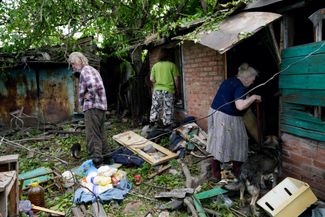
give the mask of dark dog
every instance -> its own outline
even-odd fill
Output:
[[[242,165],[238,183],[232,184],[224,186],[229,190],[236,190],[240,189],[240,202],[243,206],[245,202],[244,196],[245,188],[251,194],[252,198],[250,204],[251,211],[254,216],[258,215],[257,214],[256,209],[256,202],[260,194],[261,189],[266,188],[264,180],[272,178],[272,187],[275,187],[277,184],[277,179],[281,169],[281,150],[278,138],[275,136],[267,136],[266,140],[259,151],[248,158],[248,160]]]
[[[80,158],[81,145],[79,143],[75,143],[71,146],[70,150],[72,158],[73,157],[77,159],[81,159]]]

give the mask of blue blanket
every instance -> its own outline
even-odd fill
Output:
[[[131,190],[132,186],[131,182],[130,184],[126,179],[122,180],[121,180],[119,184],[113,188],[106,191],[98,195],[96,195],[92,193],[81,188],[78,188],[75,193],[73,200],[74,203],[77,204],[87,203],[91,202],[92,203],[97,201],[97,197],[101,202],[106,202],[112,200],[123,200],[125,195]]]

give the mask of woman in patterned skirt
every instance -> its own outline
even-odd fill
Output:
[[[212,170],[212,178],[216,180],[221,180],[221,173],[220,162],[232,162],[233,166],[233,173],[237,178],[240,172],[240,167],[243,162],[246,161],[248,153],[248,138],[242,116],[245,110],[255,101],[261,101],[261,96],[257,95],[252,95],[248,97],[245,96],[247,89],[254,81],[258,73],[254,68],[250,67],[247,63],[244,63],[239,66],[237,77],[230,78],[224,81],[217,92],[211,105],[210,114],[208,121],[208,136],[207,151],[213,155],[213,158],[211,162]]]

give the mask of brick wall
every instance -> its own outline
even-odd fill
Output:
[[[186,111],[188,115],[191,115],[199,119],[208,115],[210,106],[218,88],[221,83],[224,79],[225,68],[224,63],[224,56],[219,54],[214,50],[202,45],[191,42],[188,42],[183,44],[183,69],[185,85],[186,106],[187,110]],[[198,122],[201,127],[206,130],[207,128],[207,119],[205,118]]]
[[[325,143],[314,141],[309,139],[305,139],[288,134],[284,133],[281,138],[283,141],[283,176],[285,177],[289,176],[298,179],[307,183],[310,185],[312,190],[316,195],[320,199],[325,200]]]
[[[219,54],[214,50],[202,45],[191,42],[185,42],[183,45],[183,64],[184,86],[184,90],[186,110],[176,111],[176,116],[180,117],[193,116],[199,119],[208,115],[210,106],[219,86],[224,79],[224,56]],[[150,51],[150,68],[158,61],[159,47]],[[207,130],[207,119],[206,118],[197,122],[203,129]]]

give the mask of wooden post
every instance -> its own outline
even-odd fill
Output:
[[[313,24],[314,28],[314,38],[315,42],[323,41],[322,40],[323,36],[322,35],[322,27],[323,21],[325,18],[325,8],[321,9],[320,9],[309,16],[309,18]]]

